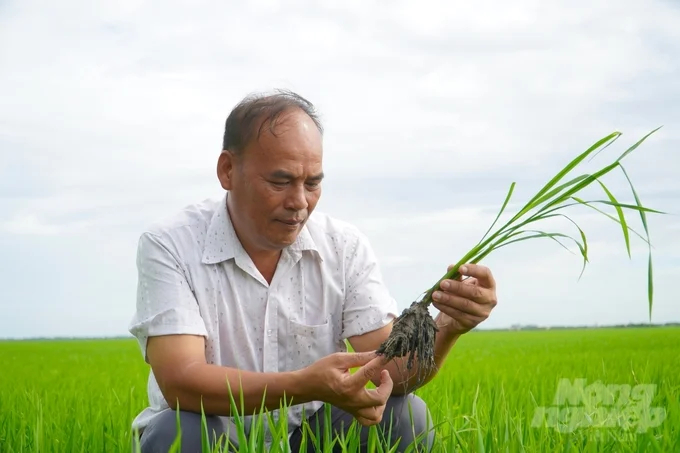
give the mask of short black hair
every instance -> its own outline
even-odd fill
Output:
[[[312,103],[298,94],[289,90],[277,89],[272,94],[260,93],[250,94],[237,104],[226,119],[222,149],[231,151],[236,155],[240,154],[254,136],[259,138],[265,125],[269,125],[270,131],[273,135],[276,122],[281,114],[292,109],[300,109],[312,119],[320,133],[323,134],[323,128],[315,107]],[[258,121],[260,125],[256,128]]]

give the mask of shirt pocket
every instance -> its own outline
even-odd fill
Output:
[[[328,355],[335,352],[335,348],[332,331],[332,326],[330,321],[320,324],[310,325],[290,320],[288,321],[289,345],[287,357],[288,370],[295,370],[303,368]]]

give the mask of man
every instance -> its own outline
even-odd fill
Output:
[[[176,437],[176,416],[180,418],[182,452],[201,451],[201,410],[205,413],[210,438],[221,437],[235,447],[239,441],[231,412],[230,392],[246,422],[246,432],[263,404],[278,422],[281,404],[288,404],[289,440],[292,451],[298,451],[303,435],[299,428],[304,418],[324,432],[324,402],[330,403],[333,434],[347,431],[355,419],[364,443],[370,425],[392,426],[392,443],[399,441],[399,452],[415,441],[428,449],[432,443],[431,420],[424,401],[410,393],[415,387],[415,370],[407,376],[400,358],[389,362],[374,353],[390,332],[398,308],[385,286],[375,257],[366,237],[351,225],[314,210],[321,195],[323,129],[310,102],[294,93],[285,92],[245,98],[230,114],[226,122],[222,150],[217,163],[217,176],[226,195],[189,206],[173,217],[152,226],[141,235],[138,248],[138,307],[129,330],[138,339],[144,359],[152,366],[148,382],[149,406],[136,417],[132,427],[140,431],[142,452],[166,452]],[[469,264],[466,282],[450,281],[436,295],[434,306],[441,311],[437,317],[436,362],[440,366],[457,338],[487,318],[496,303],[495,282],[488,268]],[[345,339],[356,352],[346,353]],[[266,442],[272,442],[272,433],[266,429]],[[377,386],[373,390],[366,387],[369,380]]]

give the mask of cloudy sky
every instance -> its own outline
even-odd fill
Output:
[[[624,135],[578,173],[602,168],[651,129],[664,126],[624,162],[644,204],[670,213],[650,217],[655,275],[654,322],[680,321],[680,299],[675,286],[680,274],[680,26],[680,6],[671,0],[629,1],[429,1],[189,2],[48,2],[4,0],[0,8],[0,337],[125,335],[135,307],[137,238],[147,225],[185,205],[222,194],[214,173],[224,121],[233,105],[250,92],[284,87],[297,91],[317,104],[325,124],[324,193],[318,209],[356,224],[369,236],[381,261],[384,277],[403,309],[478,241],[493,220],[512,181],[518,185],[508,212],[512,214],[573,157],[609,132],[620,131]],[[505,327],[513,324],[588,325],[647,321],[645,244],[633,235],[632,259],[628,258],[619,225],[592,210],[569,211],[588,235],[591,262],[580,282],[581,259],[548,240],[532,240],[500,249],[484,260],[498,281],[499,305],[482,327]],[[633,201],[621,171],[616,171],[603,180],[621,200]],[[541,227],[574,234],[574,228],[559,222]],[[639,217],[630,211],[631,227],[642,232]],[[585,197],[602,200],[601,190],[593,188]]]

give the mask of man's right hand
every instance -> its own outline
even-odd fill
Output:
[[[392,391],[393,382],[388,371],[382,369],[389,361],[373,352],[364,352],[360,353],[335,353],[321,359],[300,371],[300,376],[311,400],[323,401],[331,404],[353,415],[361,425],[368,426],[378,424],[382,419],[386,403]],[[378,374],[380,378],[379,384],[376,389],[369,389],[365,387],[368,382],[377,380]],[[350,374],[350,368],[361,367],[354,374]]]

